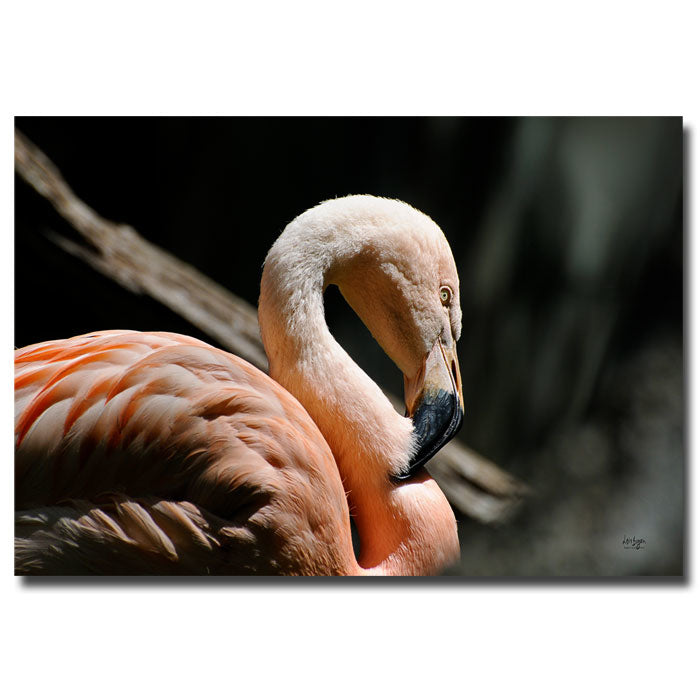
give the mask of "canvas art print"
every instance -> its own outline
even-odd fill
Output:
[[[683,576],[685,517],[684,399],[683,124],[680,118],[44,118],[15,119],[15,574],[25,576],[219,576],[274,575],[329,576],[598,577]]]

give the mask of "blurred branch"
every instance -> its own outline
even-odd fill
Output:
[[[15,130],[15,169],[24,180],[53,205],[56,210],[85,240],[80,243],[54,233],[49,236],[57,245],[136,294],[147,294],[180,315],[227,349],[266,372],[267,360],[260,338],[256,309],[192,267],[144,239],[132,227],[105,220],[75,195],[52,162],[19,131]],[[479,455],[453,440],[432,459],[428,468],[456,509],[483,522],[502,522],[512,514],[528,490],[522,483]],[[390,397],[393,403],[402,407],[397,398]]]

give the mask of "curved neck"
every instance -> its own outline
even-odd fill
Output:
[[[426,474],[400,486],[391,482],[388,475],[406,465],[413,451],[412,421],[398,414],[379,388],[352,360],[331,334],[325,322],[323,292],[334,261],[321,255],[311,255],[301,246],[279,246],[275,244],[267,258],[262,276],[259,316],[262,338],[270,364],[270,376],[296,397],[314,420],[333,452],[361,542],[358,574],[432,574],[449,564],[458,548],[455,520],[450,507],[437,484]]]

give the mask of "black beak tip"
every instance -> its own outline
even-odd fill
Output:
[[[407,471],[394,479],[401,481],[409,478],[428,461],[448,442],[453,438],[462,426],[464,414],[457,395],[441,390],[432,399],[422,402],[413,417],[414,433],[418,446],[418,450],[408,467]]]

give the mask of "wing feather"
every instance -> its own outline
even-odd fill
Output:
[[[341,572],[353,557],[346,497],[330,449],[302,406],[268,377],[244,361],[197,340],[175,334],[113,331],[35,345],[16,351],[16,507],[25,514],[18,526],[18,572],[63,568],[72,560],[75,570],[211,573],[223,569],[230,572]],[[110,552],[116,563],[106,563],[103,558]],[[68,502],[72,511],[59,510]]]

